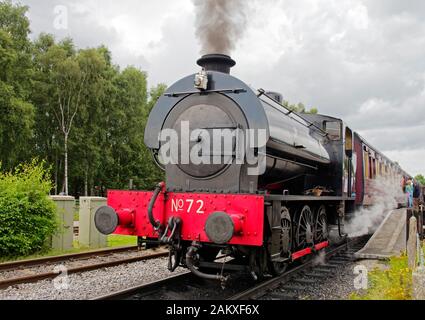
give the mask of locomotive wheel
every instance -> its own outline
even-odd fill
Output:
[[[314,231],[315,223],[314,216],[312,211],[308,205],[305,205],[302,209],[298,215],[296,228],[295,235],[295,245],[297,249],[303,249],[313,244],[314,242]]]
[[[290,254],[292,245],[292,222],[289,211],[285,206],[281,210],[281,219],[280,242],[280,254],[282,258],[288,258]],[[288,262],[270,262],[271,270],[272,275],[279,275],[283,274],[286,270],[288,266]]]
[[[323,204],[322,206],[320,206],[317,212],[315,225],[314,232],[314,239],[315,243],[319,243],[327,240],[328,238],[328,226],[327,219],[326,208]]]

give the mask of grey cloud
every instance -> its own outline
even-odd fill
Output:
[[[423,140],[424,135],[425,137],[425,125],[419,126],[391,127],[380,129],[374,129],[360,130],[359,133],[363,136],[368,138],[368,142],[375,146],[379,145],[379,147],[382,152],[386,152],[396,150],[400,152],[408,150],[412,150],[424,148],[425,146]]]
[[[72,38],[77,47],[81,48],[94,47],[102,45],[106,45],[112,52],[114,62],[124,67],[128,65],[133,65],[142,69],[148,67],[148,62],[143,55],[137,55],[120,51],[121,39],[120,34],[112,27],[107,28],[99,24],[90,12],[83,12],[77,9],[75,5],[78,1],[64,0],[25,0],[21,2],[30,8],[28,15],[31,22],[32,38],[36,38],[42,32],[53,34],[57,39],[62,39],[68,37]],[[54,8],[60,5],[65,6],[68,10],[68,29],[58,29],[54,27],[55,15]]]
[[[370,1],[342,0],[313,1],[283,0],[260,3],[265,7],[260,17],[255,11],[248,20],[248,25],[256,21],[255,29],[261,29],[270,20],[282,20],[286,23],[273,25],[269,34],[261,32],[250,43],[238,47],[232,55],[236,58],[245,56],[256,63],[246,64],[239,62],[233,73],[252,86],[281,91],[289,102],[302,102],[307,105],[318,107],[320,112],[342,118],[378,148],[398,157],[408,170],[422,170],[425,174],[425,164],[415,165],[410,156],[425,154],[421,138],[425,136],[425,123],[423,114],[425,109],[425,1],[374,0]],[[111,50],[116,62],[122,66],[133,64],[148,71],[151,86],[161,81],[170,84],[180,77],[197,70],[195,63],[199,50],[195,36],[194,15],[179,13],[173,17],[164,16],[162,8],[168,4],[167,0],[160,0],[158,4],[130,1],[90,1],[98,6],[106,5],[138,18],[141,8],[147,8],[162,35],[160,39],[149,46],[156,54],[148,56],[143,52],[134,53],[123,50],[123,35],[111,27],[100,26],[94,12],[71,11],[70,28],[67,32],[55,30],[53,26],[53,7],[57,4],[67,4],[72,8],[85,1],[56,0],[24,0],[24,4],[30,5],[31,26],[35,33],[45,31],[53,33],[59,37],[71,36],[79,46],[95,46],[105,43]],[[270,45],[278,44],[273,63],[264,58],[269,49],[263,43]],[[276,43],[261,41],[270,37]],[[185,4],[192,0],[178,0]]]
[[[199,69],[196,62],[199,57],[198,50],[193,49],[198,47],[194,34],[193,25],[192,21],[187,21],[183,24],[181,20],[172,17],[162,29],[163,37],[161,42],[163,46],[161,50],[153,57],[150,60],[149,74],[150,84],[163,83],[170,85],[177,81],[179,79]]]
[[[78,46],[84,48],[84,47],[95,46],[103,44],[114,44],[120,41],[119,34],[113,29],[100,26],[89,14],[80,12],[75,9],[75,1],[65,0],[24,0],[24,4],[30,6],[29,16],[31,23],[31,28],[33,32],[33,37],[37,36],[40,32],[52,33],[59,38],[69,37],[73,38]],[[59,5],[64,5],[68,10],[68,29],[56,29],[54,25],[55,17],[54,8]]]
[[[394,15],[398,15],[402,13],[410,14],[418,18],[425,18],[425,2],[421,0],[411,0],[407,1],[393,0],[374,0],[372,1],[368,1],[368,8],[370,9],[370,13],[374,16],[381,17],[385,18],[386,17]]]

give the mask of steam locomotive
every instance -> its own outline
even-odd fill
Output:
[[[169,245],[169,267],[171,271],[183,266],[202,278],[226,281],[226,270],[246,270],[256,279],[266,274],[279,275],[294,261],[307,259],[319,251],[345,240],[344,223],[359,206],[374,204],[371,182],[377,177],[384,176],[397,183],[407,174],[396,164],[375,149],[341,120],[330,116],[294,113],[283,106],[281,94],[261,90],[254,90],[239,79],[230,75],[230,69],[237,63],[228,56],[219,54],[209,54],[197,61],[202,71],[177,81],[159,100],[150,115],[145,132],[145,143],[152,151],[155,161],[166,172],[166,181],[159,183],[153,192],[144,192],[109,190],[107,206],[98,209],[95,216],[96,227],[103,234],[137,235],[140,246]],[[224,263],[222,257],[232,257],[232,263]]]

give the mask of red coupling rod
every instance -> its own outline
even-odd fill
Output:
[[[292,254],[292,260],[294,261],[299,259],[312,253],[323,249],[329,246],[329,242],[327,241],[320,243],[312,247],[301,250]]]

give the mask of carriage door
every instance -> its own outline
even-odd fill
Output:
[[[344,193],[349,197],[355,196],[355,182],[356,164],[357,158],[353,146],[353,134],[351,128],[345,127],[345,150],[344,173]]]

